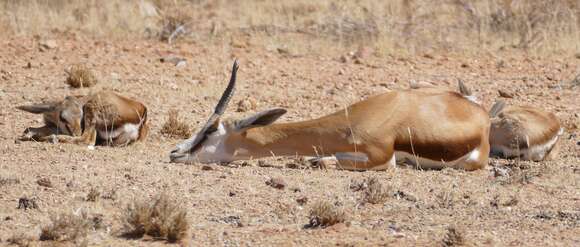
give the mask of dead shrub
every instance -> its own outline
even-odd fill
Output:
[[[89,232],[93,227],[93,221],[89,218],[87,213],[83,211],[79,214],[63,213],[56,216],[51,217],[51,222],[49,225],[42,227],[39,239],[42,241],[75,241],[86,238]]]
[[[90,201],[93,202],[97,201],[100,196],[100,190],[99,192],[96,188],[92,187],[89,191],[86,198],[86,201]]]
[[[5,186],[19,184],[20,182],[21,181],[17,178],[0,178],[0,187]]]
[[[315,203],[314,203],[310,211],[309,218],[309,224],[305,227],[309,228],[322,227],[322,228],[334,225],[340,223],[345,222],[346,218],[346,214],[345,214],[344,210],[326,201],[320,201]]]
[[[22,209],[26,210],[31,209],[38,209],[37,198],[29,198],[25,196],[20,198],[19,199],[17,209]]]
[[[130,238],[140,238],[147,235],[157,239],[164,239],[171,243],[183,240],[187,235],[189,228],[189,224],[186,211],[171,201],[166,195],[162,194],[150,203],[138,201],[135,201],[127,207],[125,214],[124,225],[124,232],[123,236]]]
[[[34,242],[34,238],[31,236],[26,235],[23,233],[19,233],[12,235],[10,238],[6,239],[6,243],[9,245],[15,245],[21,247],[33,246],[32,245],[33,240]]]
[[[74,88],[90,87],[96,84],[98,81],[97,77],[94,72],[85,65],[81,64],[72,65],[69,69],[65,70],[68,75],[66,81],[67,84]]]
[[[437,204],[442,208],[451,208],[454,206],[455,198],[453,191],[444,191],[438,194],[437,193],[436,200]]]
[[[464,234],[461,230],[454,226],[449,226],[446,230],[445,236],[443,237],[442,242],[442,246],[447,247],[456,246],[460,246],[465,244]]]
[[[367,203],[376,204],[384,203],[389,197],[391,193],[389,188],[385,187],[376,177],[369,177],[359,181],[354,181],[350,184],[349,188],[355,192],[362,191],[363,195],[361,199],[361,203],[363,204]]]
[[[187,2],[183,1],[169,1],[155,0],[155,4],[160,14],[160,22],[161,30],[159,33],[159,37],[161,41],[166,41],[171,44],[177,37],[181,35],[186,34],[186,29],[187,27],[193,19]]]
[[[161,134],[171,137],[176,138],[183,138],[183,139],[191,137],[191,130],[189,126],[183,121],[179,119],[179,115],[177,110],[174,109],[169,111],[167,120],[163,125],[161,130]]]
[[[388,199],[389,195],[389,189],[384,187],[375,176],[370,178],[367,178],[365,181],[366,187],[364,191],[364,195],[363,200],[364,203],[379,204],[383,203]]]

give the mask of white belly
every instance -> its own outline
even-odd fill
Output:
[[[124,135],[129,139],[137,139],[139,135],[139,129],[140,125],[136,124],[127,123],[117,128],[110,130],[98,130],[98,134],[100,138],[107,140],[111,140],[116,138],[122,135]]]
[[[471,151],[465,155],[455,160],[449,161],[440,160],[440,161],[419,157],[409,153],[400,151],[396,151],[394,155],[397,162],[414,164],[419,167],[427,169],[440,169],[448,167],[453,167],[462,163],[465,162],[475,161],[479,159],[480,153],[479,148],[476,148]]]

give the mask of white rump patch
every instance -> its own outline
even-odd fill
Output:
[[[563,128],[561,128],[557,134],[545,143],[536,145],[526,149],[521,149],[508,147],[501,145],[491,147],[491,153],[496,156],[502,156],[508,158],[514,158],[521,157],[521,159],[525,160],[542,161],[548,153],[553,147],[556,143],[563,132]]]
[[[134,140],[138,138],[140,124],[137,124],[127,123],[122,126],[116,128],[112,130],[99,130],[97,131],[100,138],[108,140],[113,139],[114,139],[118,137],[122,134],[123,134],[127,135],[129,139]]]

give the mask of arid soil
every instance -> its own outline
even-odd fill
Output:
[[[11,238],[29,239],[32,245],[48,244],[39,240],[40,228],[50,223],[51,215],[84,211],[103,220],[102,227],[91,231],[82,243],[91,246],[130,246],[165,245],[165,240],[122,238],[123,217],[126,206],[135,200],[147,200],[164,192],[187,211],[190,228],[186,246],[312,246],[316,245],[363,246],[392,245],[436,246],[448,243],[450,226],[457,230],[456,243],[489,246],[580,246],[580,85],[573,81],[580,70],[580,59],[570,55],[533,56],[510,50],[475,55],[441,54],[375,56],[370,50],[331,56],[292,53],[285,50],[270,50],[248,44],[237,46],[182,42],[172,46],[153,40],[112,41],[62,37],[48,47],[39,47],[39,40],[32,38],[1,38],[0,44],[0,174],[0,245],[7,245]],[[240,60],[238,89],[226,113],[227,117],[240,117],[271,107],[285,107],[289,112],[278,121],[293,121],[311,118],[330,113],[373,94],[407,88],[410,81],[455,89],[457,77],[464,80],[488,109],[499,96],[498,89],[514,98],[506,98],[509,104],[537,106],[555,113],[565,128],[561,141],[561,154],[555,161],[531,162],[490,159],[488,169],[472,172],[454,170],[426,171],[403,167],[382,172],[355,172],[307,167],[294,157],[280,157],[221,165],[169,164],[168,152],[181,140],[164,136],[160,132],[170,110],[176,109],[192,128],[200,128],[209,115],[227,82],[234,57]],[[146,141],[125,147],[98,147],[94,150],[79,145],[26,142],[16,141],[26,127],[42,125],[42,117],[17,110],[15,106],[100,91],[107,88],[141,101],[149,107],[150,134]],[[346,221],[326,228],[306,228],[310,209],[317,201],[328,201],[345,211]],[[73,89],[66,84],[65,68],[76,63],[85,63],[96,72],[100,82],[91,88]],[[355,190],[369,176],[379,180],[388,194],[386,201],[376,204],[364,203],[364,191]],[[169,54],[187,59],[185,65],[179,66],[159,60]],[[35,199],[38,208],[18,209],[19,198]],[[272,178],[279,178],[287,185],[278,190],[265,183]],[[95,201],[86,200],[91,188],[101,193]]]

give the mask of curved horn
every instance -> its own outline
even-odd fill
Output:
[[[239,67],[238,60],[236,59],[233,64],[231,76],[228,85],[215,108],[214,113],[218,115],[222,115],[227,107],[227,106],[235,91],[235,86],[237,71]]]
[[[189,152],[194,152],[207,137],[209,130],[216,130],[213,128],[216,128],[215,123],[219,120],[220,116],[224,113],[227,106],[235,91],[235,86],[237,71],[239,67],[237,58],[234,62],[233,66],[230,80],[227,87],[221,97],[219,101],[214,110],[214,113],[210,117],[202,129],[198,133],[192,143],[192,147]]]

